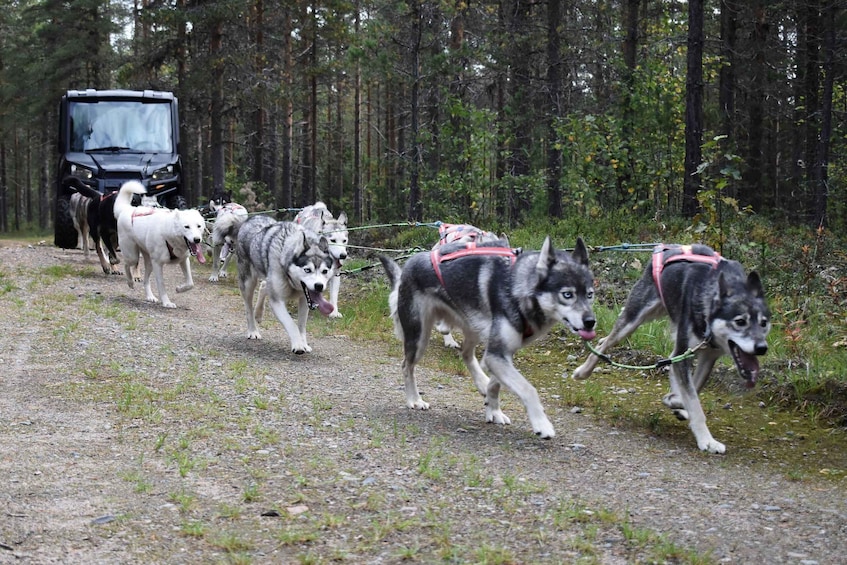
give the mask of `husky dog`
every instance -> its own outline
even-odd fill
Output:
[[[321,296],[334,272],[333,260],[326,238],[291,222],[279,222],[267,216],[258,215],[249,218],[243,222],[239,230],[236,244],[239,286],[246,309],[248,339],[262,339],[257,326],[257,318],[261,318],[265,292],[268,296],[272,310],[289,335],[292,352],[300,354],[312,351],[306,340],[306,325],[309,308],[319,308],[324,315],[329,315],[334,307]],[[299,296],[298,323],[294,322],[286,307],[286,302]],[[263,278],[265,283],[254,310],[253,299],[257,285]]]
[[[81,244],[84,256],[87,260],[90,255],[89,241],[90,227],[88,221],[88,207],[93,200],[78,192],[71,194],[69,209],[73,224],[81,239]]]
[[[186,292],[194,287],[188,255],[194,255],[200,263],[206,263],[201,244],[205,223],[199,210],[175,210],[157,207],[133,207],[131,203],[133,194],[144,194],[147,189],[138,181],[129,181],[122,186],[114,202],[114,215],[117,220],[119,245],[126,261],[126,272],[128,287],[135,288],[133,272],[138,265],[140,256],[144,259],[145,270],[143,283],[147,300],[155,303],[161,301],[162,306],[169,308],[177,307],[166,294],[163,276],[163,265],[178,263],[184,276],[184,282],[176,288],[177,292]],[[159,300],[153,295],[150,282],[151,273],[155,275],[159,296]]]
[[[469,247],[461,243],[413,255],[402,268],[390,258],[381,256],[391,287],[389,303],[396,334],[404,345],[403,371],[405,384],[406,403],[409,408],[426,410],[430,405],[421,398],[416,385],[415,366],[423,356],[433,324],[442,318],[463,331],[462,356],[478,390],[485,398],[485,417],[488,422],[510,424],[510,419],[501,411],[499,396],[501,386],[506,386],[518,396],[526,408],[533,431],[542,438],[552,438],[556,433],[541,404],[537,391],[513,365],[513,356],[518,350],[547,333],[556,322],[561,322],[584,339],[593,339],[595,320],[592,308],[594,294],[592,273],[589,268],[587,249],[580,238],[573,253],[556,250],[547,236],[540,251],[517,252],[499,241]],[[475,347],[482,342],[486,344],[481,366],[475,355]],[[482,365],[488,369],[491,379],[483,372]]]
[[[238,229],[248,215],[247,209],[237,203],[229,202],[218,205],[213,199],[210,203],[210,210],[216,215],[211,229],[212,237],[213,265],[212,273],[209,278],[209,282],[216,282],[221,278],[227,277],[227,269],[234,251],[235,240]]]
[[[314,204],[303,208],[295,217],[294,222],[310,230],[326,237],[330,247],[330,251],[334,261],[334,274],[329,284],[330,296],[330,302],[333,306],[333,310],[329,317],[334,318],[341,318],[342,314],[338,311],[338,299],[340,290],[341,274],[341,269],[347,257],[348,234],[346,213],[342,212],[336,219],[323,202],[318,201]]]
[[[469,243],[474,242],[478,244],[496,241],[502,238],[505,242],[504,246],[508,248],[508,243],[505,236],[498,236],[492,232],[486,231],[469,224],[449,224],[443,223],[439,225],[439,240],[435,243],[434,249],[451,243]],[[459,344],[454,338],[451,333],[451,326],[442,320],[439,320],[435,325],[435,329],[442,334],[445,347],[456,349],[460,348]]]
[[[632,334],[641,324],[667,315],[670,319],[674,343],[673,356],[678,356],[690,348],[696,349],[696,368],[692,370],[692,362],[688,359],[672,364],[670,372],[670,391],[662,400],[680,420],[688,420],[700,450],[721,454],[725,452],[725,445],[715,440],[706,426],[706,418],[697,395],[706,382],[716,361],[725,354],[732,358],[741,377],[745,379],[748,387],[753,387],[760,371],[757,356],[764,355],[768,349],[766,338],[771,327],[770,315],[760,278],[755,271],[747,275],[739,263],[725,259],[705,245],[682,246],[676,245],[660,245],[655,248],[652,262],[632,289],[621,313],[609,335],[601,341],[598,351],[602,354]],[[587,379],[601,358],[591,353],[584,363],[573,372],[573,379]]]

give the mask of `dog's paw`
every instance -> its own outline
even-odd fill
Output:
[[[261,335],[259,331],[248,331],[247,335],[247,339],[250,340],[258,340],[262,339]]]
[[[593,371],[587,369],[583,367],[585,366],[581,366],[575,369],[571,375],[571,378],[578,380],[585,380],[589,378]]]
[[[177,286],[176,290],[179,294],[180,293],[186,292],[194,288],[194,284],[192,283],[190,284],[185,284]]]
[[[698,440],[698,446],[701,451],[703,451],[714,454],[725,454],[725,445],[718,441],[713,438],[709,438],[703,441],[702,442]]]
[[[460,349],[460,345],[453,337],[450,333],[445,333],[447,334],[443,334],[444,346],[453,349]]]
[[[162,305],[165,308],[174,309],[177,307],[175,303],[169,301],[167,302],[163,302]]]
[[[682,409],[673,409],[672,411],[675,417],[680,421],[687,421],[689,418],[688,412],[686,410]]]
[[[504,425],[510,425],[511,421],[509,417],[504,414],[500,409],[493,409],[489,407],[486,407],[486,422]]]
[[[307,344],[301,344],[303,345],[292,346],[292,353],[299,354],[297,355],[308,353],[312,351],[312,348]]]
[[[209,282],[218,282],[218,275],[215,273],[214,273],[208,278]]]
[[[338,319],[343,318],[343,315],[339,312],[337,308],[335,308],[328,316],[329,318]]]
[[[407,401],[407,407],[411,409],[422,410],[428,410],[430,406],[428,402],[423,401],[420,397],[416,400],[412,401]]]

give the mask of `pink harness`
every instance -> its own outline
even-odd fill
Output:
[[[694,253],[691,245],[671,245],[659,244],[653,249],[652,268],[652,273],[654,282],[663,305],[665,305],[661,283],[661,277],[663,270],[668,263],[680,261],[708,264],[714,269],[725,259],[720,255],[716,253],[713,255],[705,255]],[[664,252],[678,250],[681,252],[665,258]]]
[[[439,247],[434,247],[430,254],[432,265],[437,277],[443,286],[445,285],[440,269],[440,263],[468,256],[496,256],[509,257],[511,264],[514,264],[517,253],[516,249],[497,247],[478,247],[475,241],[466,243],[465,248],[454,251],[445,255],[441,255]]]
[[[143,217],[151,215],[155,213],[157,209],[150,207],[143,207],[139,206],[134,208],[131,218],[133,224],[136,217]]]

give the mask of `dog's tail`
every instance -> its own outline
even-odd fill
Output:
[[[402,272],[400,267],[392,258],[380,254],[379,259],[383,265],[388,278],[391,289],[395,290],[399,284],[400,277]]]
[[[118,219],[123,211],[131,207],[132,205],[132,198],[134,194],[146,194],[147,191],[143,184],[137,181],[128,181],[122,185],[118,194],[115,199],[113,210],[115,218]]]

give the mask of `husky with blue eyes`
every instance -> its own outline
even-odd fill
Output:
[[[681,420],[688,420],[700,450],[721,454],[725,452],[725,445],[713,438],[706,424],[706,418],[699,399],[699,392],[706,383],[716,361],[725,354],[731,357],[739,374],[749,387],[753,387],[759,374],[759,358],[769,350],[766,339],[771,327],[770,314],[760,277],[755,271],[747,275],[739,262],[727,260],[705,245],[659,245],[654,249],[652,261],[632,289],[621,313],[609,335],[601,341],[598,352],[603,354],[629,336],[642,324],[665,316],[669,316],[674,342],[673,357],[678,356],[690,349],[697,350],[693,361],[687,358],[670,366],[670,391],[662,401]],[[592,353],[571,375],[579,380],[588,378],[600,360],[599,356]]]
[[[463,332],[462,356],[478,390],[485,398],[485,420],[490,423],[511,424],[510,418],[500,409],[500,389],[504,386],[518,396],[525,408],[534,433],[545,439],[554,437],[555,431],[542,406],[536,389],[513,365],[513,356],[518,350],[545,335],[556,323],[561,323],[587,341],[594,338],[595,317],[592,308],[594,296],[594,277],[588,266],[588,252],[581,238],[572,253],[555,249],[548,236],[539,251],[524,251],[510,248],[506,240],[498,240],[484,243],[461,242],[435,247],[430,251],[419,253],[408,259],[402,268],[393,260],[384,256],[380,257],[390,282],[389,304],[396,335],[404,344],[403,372],[405,384],[406,405],[413,409],[427,410],[430,405],[421,398],[416,382],[415,368],[423,356],[434,324],[441,320]],[[481,363],[476,359],[475,350],[478,344],[486,344]]]
[[[330,252],[334,260],[334,266],[335,272],[329,284],[329,297],[334,310],[329,314],[329,318],[341,318],[342,314],[338,311],[338,302],[341,278],[341,269],[347,258],[348,232],[346,212],[341,212],[336,219],[323,202],[318,201],[314,204],[303,208],[295,217],[294,222],[303,227],[324,236],[328,240]]]

